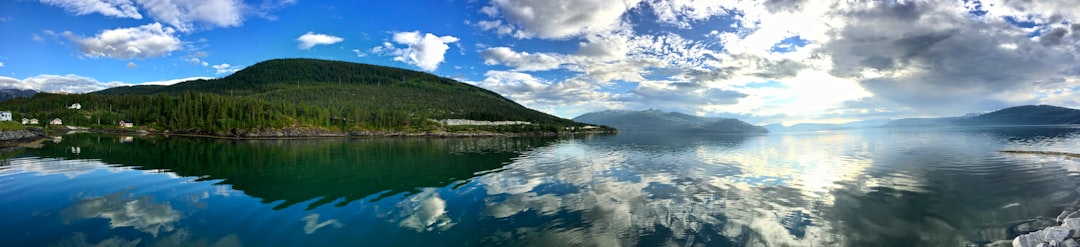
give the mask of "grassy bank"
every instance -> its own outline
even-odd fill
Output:
[[[26,130],[25,126],[20,123],[12,121],[4,121],[0,122],[0,131]]]

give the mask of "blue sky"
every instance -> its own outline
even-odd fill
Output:
[[[173,83],[194,78],[221,77],[266,59],[298,57],[329,59],[391,66],[424,71],[487,88],[532,108],[569,118],[591,111],[611,109],[659,109],[713,117],[736,117],[754,123],[840,122],[922,116],[950,116],[1027,104],[1049,104],[1080,108],[1080,20],[1080,3],[1066,0],[1032,1],[854,1],[842,3],[803,0],[735,1],[670,0],[439,0],[435,1],[173,0],[17,0],[0,2],[0,87],[81,93],[120,85]]]

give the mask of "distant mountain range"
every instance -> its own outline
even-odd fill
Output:
[[[891,120],[869,120],[838,124],[810,123],[802,123],[789,126],[785,126],[778,124],[770,124],[763,127],[773,132],[840,130],[874,128],[912,128],[958,126],[975,126],[1046,125],[1080,124],[1080,110],[1050,105],[1028,105],[1007,108],[983,114],[970,114],[965,116],[932,118],[907,118]]]
[[[731,118],[705,118],[674,112],[665,112],[657,110],[639,111],[610,110],[588,113],[574,118],[573,121],[577,122],[609,126],[617,128],[621,132],[672,132],[695,133],[767,133],[768,129]]]
[[[1007,108],[983,114],[972,115],[959,117],[933,118],[911,118],[894,120],[882,126],[891,128],[947,126],[994,126],[1017,125],[1050,125],[1073,124],[1080,124],[1080,110],[1056,106],[1046,105],[1027,105]]]
[[[14,98],[28,98],[32,97],[38,93],[37,91],[33,90],[11,89],[0,89],[0,101],[2,101]]]

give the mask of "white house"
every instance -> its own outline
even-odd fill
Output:
[[[48,123],[51,125],[63,125],[63,123],[61,119],[59,118],[54,118]]]
[[[29,124],[31,124],[35,125],[39,124],[39,120],[35,118],[32,118],[28,120]]]
[[[0,121],[12,121],[12,113],[8,111],[0,111]]]
[[[81,109],[81,104],[77,103],[75,103],[73,104],[69,106],[68,105],[68,109],[77,109],[75,110]]]
[[[120,122],[119,120],[119,126],[123,128],[130,128],[134,127],[134,124],[132,122],[128,121],[121,120]]]

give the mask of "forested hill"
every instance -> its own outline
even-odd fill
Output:
[[[112,88],[88,94],[74,95],[41,94],[31,99],[18,99],[0,103],[0,107],[14,110],[18,118],[23,115],[46,119],[62,117],[67,125],[88,125],[114,122],[127,118],[143,126],[153,126],[168,130],[219,131],[252,128],[315,127],[340,131],[371,130],[428,130],[442,127],[428,119],[464,119],[490,121],[521,121],[534,123],[528,126],[506,127],[489,127],[501,131],[559,131],[567,127],[584,125],[524,107],[493,92],[471,85],[426,73],[382,66],[312,59],[275,59],[258,63],[224,78],[187,81],[168,86],[133,86]],[[65,109],[71,103],[82,103],[82,110]]]
[[[525,121],[539,123],[569,123],[570,121],[524,107],[493,92],[471,85],[427,73],[390,67],[335,61],[308,59],[275,59],[258,63],[226,77],[217,79],[188,81],[168,86],[147,86],[119,87],[96,92],[107,95],[203,92],[227,96],[238,96],[275,101],[294,102],[342,110],[406,112],[412,114],[421,114],[434,118],[455,118],[497,121]]]

